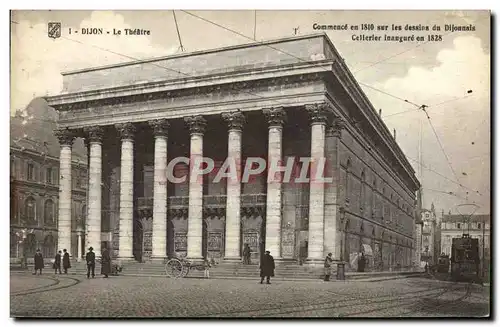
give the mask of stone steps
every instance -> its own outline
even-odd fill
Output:
[[[229,278],[233,277],[242,278],[258,278],[260,274],[259,265],[244,265],[240,263],[228,263],[224,262],[215,266],[210,269],[210,276],[214,278]],[[312,280],[322,278],[324,271],[323,267],[319,266],[282,265],[278,263],[275,270],[276,279],[280,279],[284,280],[291,279],[297,279]],[[167,276],[165,269],[165,265],[161,263],[149,263],[127,262],[122,264],[123,268],[122,275],[153,276]],[[346,279],[353,280],[371,278],[387,278],[392,276],[405,275],[409,275],[414,272],[406,271],[392,272],[386,271],[384,272],[366,272],[362,273],[352,272],[346,272]],[[82,275],[86,275],[86,266],[85,262],[73,262],[69,273]],[[193,269],[189,272],[188,277],[203,277],[204,272]],[[101,265],[96,263],[95,271],[96,275],[100,275]],[[332,271],[332,278],[335,278],[336,271]],[[53,270],[46,267],[47,272]],[[34,268],[30,266],[31,271]]]

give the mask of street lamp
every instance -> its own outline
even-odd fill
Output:
[[[82,247],[81,238],[84,231],[84,229],[82,225],[82,221],[83,222],[81,218],[78,218],[76,222],[77,243],[77,262],[81,262],[81,257],[82,257],[81,253]]]

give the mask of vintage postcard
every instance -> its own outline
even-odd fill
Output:
[[[11,48],[10,169],[10,313],[15,318],[61,317],[98,318],[154,317],[177,318],[319,317],[336,319],[345,318],[490,317],[491,250],[490,155],[491,13],[487,11],[341,11],[239,10],[63,11],[19,10],[10,12]]]

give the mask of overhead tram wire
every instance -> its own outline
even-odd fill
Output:
[[[306,60],[288,52],[272,46],[267,44],[263,41],[257,41],[246,35],[222,25],[197,15],[185,10],[180,10],[183,12],[194,17],[213,25],[225,30],[233,33],[249,40],[259,43],[264,46],[268,47],[276,51],[292,57],[302,62],[307,63],[314,63],[315,61],[310,60]],[[384,91],[369,85],[359,82],[358,83],[368,87],[374,90],[402,101],[410,104],[414,106],[419,107],[419,105],[404,99],[388,93]],[[331,70],[322,69],[328,72]]]
[[[451,170],[453,173],[457,181],[461,187],[464,187],[457,175],[455,170],[453,167],[447,154],[436,131],[433,125],[430,117],[427,111],[426,110],[426,106],[422,105],[421,109],[423,110],[426,115],[429,123],[431,127],[441,149]]]
[[[185,10],[181,10],[185,13],[211,24],[230,32],[248,39],[252,40],[251,38],[241,33],[209,20]],[[386,92],[360,82],[359,84],[366,86],[372,89],[392,97],[421,109],[425,112],[430,122],[430,118],[428,114],[425,110],[428,106],[426,105],[420,105],[399,97],[393,95]],[[461,187],[465,187],[464,186],[457,177],[457,175],[451,164],[447,155],[438,137],[432,124],[431,124],[433,131],[437,138],[441,148],[444,154],[448,164],[452,170],[458,183]],[[298,57],[285,51],[276,48],[262,42],[258,41],[258,43],[290,56],[301,61],[306,62],[311,62]],[[380,62],[393,58],[411,50],[410,48],[405,51],[398,53],[383,60],[379,61]],[[425,44],[429,43],[429,41],[420,44],[413,48],[416,48]],[[446,35],[453,33],[451,31],[443,35]],[[375,64],[368,66],[370,67],[374,66],[378,63],[373,63]],[[369,68],[366,67],[362,69]],[[359,72],[360,70],[356,71]]]
[[[197,15],[185,10],[181,10],[185,13],[208,23],[245,38],[254,41],[253,39],[239,32],[219,24],[210,20]],[[425,111],[426,105],[419,105],[405,99],[398,97],[376,88],[360,82],[359,84],[361,84],[370,88],[377,91],[414,106]],[[261,41],[256,41],[259,43],[270,48],[287,55],[306,63],[312,61],[305,60],[292,54],[282,50],[274,47]],[[457,179],[456,183],[461,187],[465,187],[460,181],[457,177],[455,172],[453,168],[452,169]],[[452,167],[448,157],[444,151],[441,144],[443,152],[450,167]],[[395,57],[401,54],[410,50],[410,49],[400,53],[387,58],[388,59]],[[427,41],[417,46],[417,47],[425,44],[430,41]],[[453,32],[449,32],[448,35]],[[442,143],[438,140],[440,144]],[[427,117],[428,115],[426,111]]]
[[[93,47],[99,50],[104,51],[136,61],[141,61],[144,59],[140,59],[127,55],[114,51],[91,44],[89,44],[73,39],[61,36],[61,38],[84,45]],[[216,23],[186,11],[182,10],[184,12],[192,16],[229,31],[253,41],[255,41],[245,35]],[[188,77],[193,77],[193,76],[183,72],[153,63],[149,62],[145,62],[143,63],[148,64],[164,69],[184,75]],[[263,44],[264,45],[277,51],[286,54],[304,62],[311,62],[313,61],[308,61],[276,48],[271,46],[267,44]],[[417,105],[409,101],[396,96],[391,95],[386,92],[373,87],[370,87],[373,89],[403,101],[410,104]],[[262,96],[246,91],[242,91],[245,93],[262,98]],[[21,23],[11,20],[11,23],[19,24]],[[271,100],[278,103],[280,103],[276,100]],[[33,25],[29,27],[33,30]],[[262,44],[262,41],[256,41]],[[457,182],[458,185],[464,186]]]
[[[104,48],[91,44],[86,43],[73,39],[67,37],[61,36],[61,38],[69,41],[88,46],[95,48],[99,50],[111,53],[115,55],[119,56],[135,61],[142,61],[145,59],[140,59],[111,50]],[[230,31],[248,39],[254,41],[255,40],[236,31],[230,29],[218,24],[205,19],[204,18],[183,10],[180,10],[188,14],[208,22],[226,30]],[[257,42],[274,50],[293,57],[303,62],[308,63],[312,63],[315,61],[309,61],[302,58],[297,57],[287,52],[263,43],[262,41],[255,41]],[[176,73],[183,75],[187,77],[194,77],[194,76],[180,71],[157,64],[150,62],[143,62],[144,64],[148,64],[157,67]],[[364,84],[372,89],[387,95],[405,102],[415,105],[413,103],[396,96],[390,94],[384,91],[368,85]],[[266,98],[257,94],[247,91],[243,91],[241,92],[264,99]],[[282,105],[279,101],[273,99],[272,101]],[[11,19],[11,23],[18,24],[20,23],[12,20]],[[29,27],[33,30],[33,25]],[[328,72],[330,70],[323,69]]]
[[[456,101],[472,97],[469,95],[465,95],[465,96],[457,98],[450,99],[436,104],[429,105],[427,108],[427,109],[434,108]],[[421,110],[420,106],[416,109],[408,110],[394,113],[392,114],[382,116],[383,119],[390,117],[407,113],[414,112],[416,113],[417,112]]]
[[[406,156],[406,158],[416,163],[421,167],[426,170],[432,172],[450,182],[459,186],[461,186],[468,190],[477,194],[481,195],[481,193],[479,191],[475,190],[472,189],[460,184],[460,183],[452,179],[437,171],[432,169],[421,163],[417,160],[410,157]]]
[[[183,46],[181,37],[178,24],[177,21],[175,13],[175,10],[172,10],[174,20],[178,37],[179,41],[180,47],[181,52],[184,52],[184,48]]]
[[[176,73],[183,75],[186,77],[196,77],[195,75],[191,75],[174,69],[150,62],[144,62],[144,59],[140,59],[111,50],[104,48],[91,44],[86,43],[73,39],[62,36],[60,38],[70,41],[86,46],[90,46],[99,50],[107,52],[132,60],[136,62],[140,62],[160,68]],[[249,95],[255,96],[259,98],[269,100],[262,96],[255,93],[244,90],[241,90],[241,93],[245,93]],[[275,99],[270,99],[279,105],[283,105],[283,103]],[[12,20],[9,22],[16,24],[20,24],[20,23]],[[33,30],[33,25],[29,27]]]

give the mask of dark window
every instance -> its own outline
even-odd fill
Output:
[[[459,223],[457,223],[457,228],[460,229],[461,228],[461,224]]]
[[[28,163],[27,170],[27,178],[28,180],[33,181],[35,177],[34,166],[32,163]]]
[[[53,182],[53,169],[50,167],[46,169],[46,183],[48,184],[52,184]]]
[[[49,224],[50,225],[54,224],[54,205],[53,201],[49,199],[49,200],[46,201],[44,207],[44,220],[45,224]]]
[[[481,223],[476,224],[478,225],[478,228],[481,228]]]

